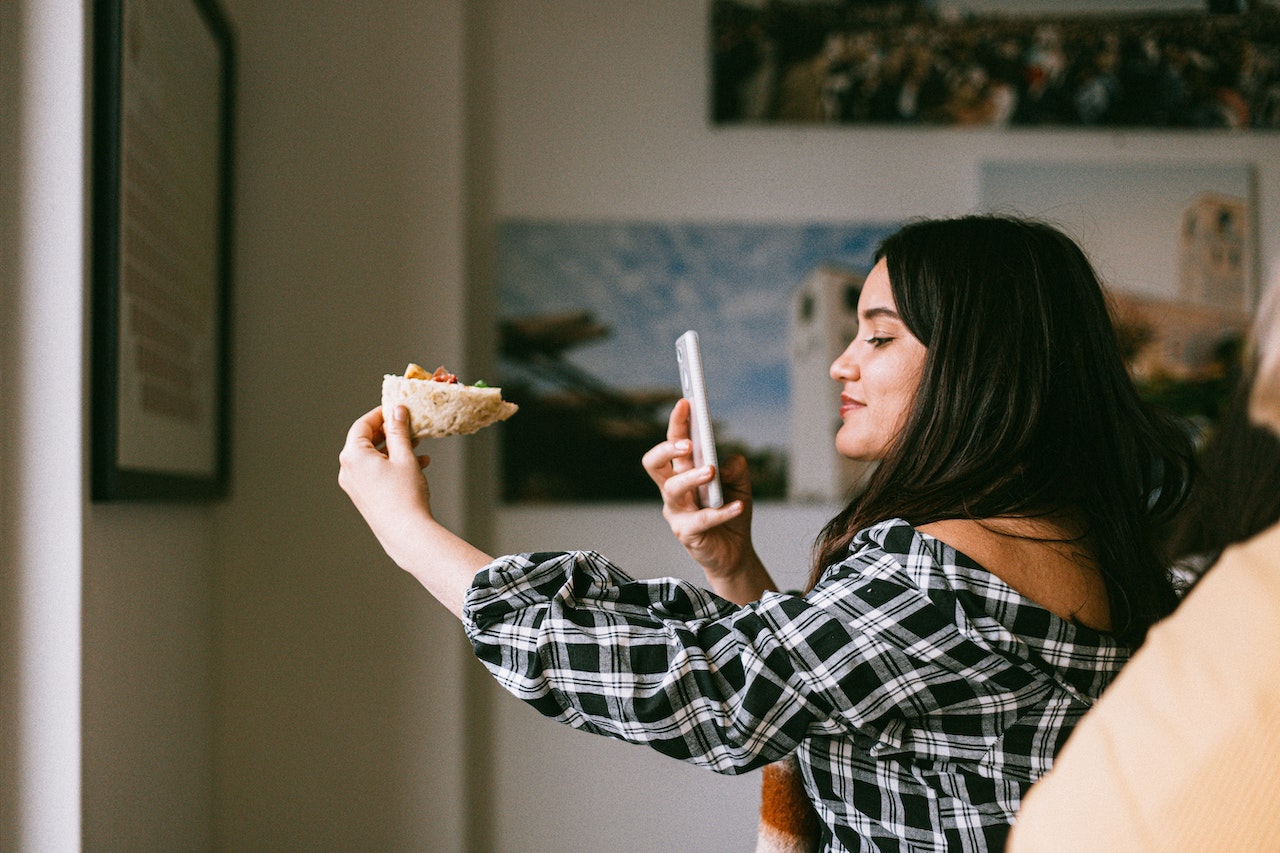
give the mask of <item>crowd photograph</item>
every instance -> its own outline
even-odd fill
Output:
[[[944,4],[919,0],[768,0],[762,3],[717,0],[711,9],[712,119],[715,124],[749,123],[968,126],[1272,129],[1280,127],[1280,12],[1271,0],[1230,3],[1143,5],[1109,3],[1114,11],[1075,4]]]

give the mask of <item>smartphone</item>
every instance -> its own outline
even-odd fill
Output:
[[[715,467],[715,475],[710,483],[699,487],[699,501],[702,507],[718,508],[724,505],[712,425],[709,412],[699,338],[696,331],[688,330],[676,340],[677,359],[683,396],[690,401],[690,435],[692,440],[694,466],[701,467],[708,464]]]

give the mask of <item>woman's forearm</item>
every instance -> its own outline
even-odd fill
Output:
[[[383,542],[384,547],[397,565],[417,579],[422,586],[456,616],[461,617],[464,598],[477,572],[494,559],[431,518],[427,518],[397,533],[393,540]]]

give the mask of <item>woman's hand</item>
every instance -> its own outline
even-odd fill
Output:
[[[642,459],[643,467],[658,486],[663,502],[663,514],[676,538],[702,568],[714,590],[722,596],[741,604],[755,600],[765,591],[774,588],[751,543],[751,489],[746,459],[740,456],[731,457],[720,472],[726,502],[721,508],[702,508],[698,502],[698,487],[709,482],[714,474],[711,466],[694,468],[689,426],[690,403],[683,399],[677,402],[670,415],[666,441],[650,449]]]
[[[432,520],[429,485],[423,471],[429,463],[429,456],[416,456],[404,420],[391,425],[385,422],[382,407],[376,407],[352,424],[340,456],[339,484],[348,495],[388,554],[403,566],[398,553],[404,548],[404,535],[414,523]],[[392,416],[404,415],[406,410],[401,405]]]
[[[429,484],[422,471],[429,464],[429,456],[416,456],[408,428],[407,412],[403,406],[397,406],[391,422],[385,422],[381,407],[371,410],[352,424],[340,456],[339,482],[393,562],[415,576],[421,584],[456,615],[460,615],[465,593],[477,571],[493,559],[437,524],[431,512]]]

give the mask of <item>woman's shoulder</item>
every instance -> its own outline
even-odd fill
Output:
[[[912,598],[952,620],[966,638],[1013,658],[1032,656],[1055,672],[1054,679],[1071,684],[1084,695],[1096,695],[1128,658],[1128,650],[1108,634],[1061,617],[991,573],[969,555],[904,519],[892,518],[870,525],[855,536],[848,558],[828,578],[833,588],[847,583],[859,586],[856,595],[867,595],[866,586],[883,587],[869,596],[900,602]],[[836,588],[827,597],[839,597]]]
[[[870,573],[895,573],[910,579],[912,584],[926,589],[937,586],[942,579],[968,575],[981,567],[964,553],[925,533],[919,528],[903,518],[889,518],[863,528],[853,538],[848,556],[842,565],[854,567],[864,576]]]
[[[921,526],[920,531],[945,543],[969,557],[972,563],[1027,599],[1065,620],[1105,632],[1111,628],[1110,603],[1105,577],[1098,564],[1089,540],[1068,522],[1048,517],[1032,518],[948,519]]]
[[[854,553],[869,548],[895,553],[909,553],[921,537],[917,528],[905,519],[896,517],[882,520],[859,530],[852,540],[851,549]]]
[[[1097,588],[1090,585],[1093,564],[1073,552],[1071,542],[1041,542],[1006,538],[999,549],[986,548],[981,537],[955,535],[957,531],[969,529],[955,525],[915,525],[902,518],[890,518],[869,526],[855,535],[848,558],[842,565],[848,572],[888,579],[895,578],[916,587],[936,600],[962,599],[965,609],[985,611],[988,615],[1019,613],[1023,622],[1060,622],[1063,626],[1043,628],[1048,633],[1088,631],[1096,643],[1108,645],[1105,609],[1100,616],[1080,603],[1095,595],[1105,602],[1105,590],[1099,574]]]

